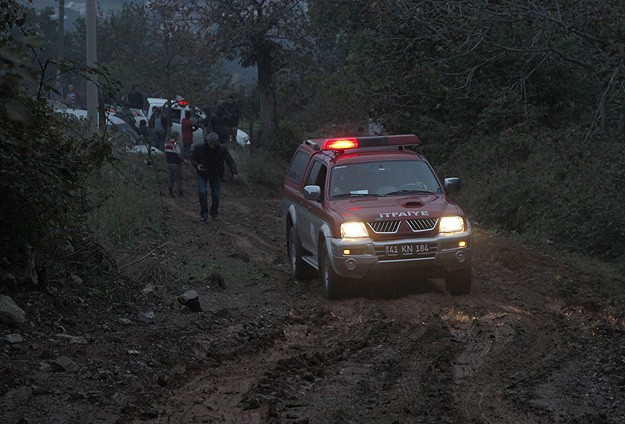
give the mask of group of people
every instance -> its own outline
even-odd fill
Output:
[[[217,103],[216,107],[214,111],[209,107],[205,107],[203,110],[206,115],[206,118],[203,126],[208,129],[217,133],[224,144],[235,143],[240,119],[240,109],[233,96],[229,95],[226,100],[220,99]]]
[[[219,221],[219,206],[221,187],[226,165],[235,179],[238,174],[236,164],[226,145],[235,141],[239,123],[240,111],[232,95],[225,100],[219,100],[214,110],[206,106],[203,110],[207,116],[201,120],[193,120],[191,110],[185,109],[181,122],[181,134],[176,131],[171,131],[171,120],[166,112],[167,103],[164,111],[159,107],[154,107],[149,120],[140,120],[138,133],[150,145],[164,151],[169,172],[169,193],[172,197],[183,196],[183,164],[189,161],[195,170],[198,188],[201,221],[207,222],[210,216],[212,221]],[[72,83],[64,88],[60,80],[56,80],[47,96],[49,100],[59,102],[73,108],[82,108],[82,100]],[[122,103],[131,108],[144,110],[146,100],[139,89],[139,85],[134,84]],[[193,146],[193,132],[199,128],[203,128],[204,142]],[[211,202],[210,208],[208,202],[208,191],[210,187]]]
[[[238,173],[235,161],[229,151],[227,145],[236,142],[236,133],[239,125],[240,111],[232,95],[226,101],[219,100],[214,111],[207,107],[203,110],[206,116],[203,120],[193,121],[191,110],[184,110],[184,116],[181,120],[181,134],[175,131],[171,131],[167,141],[160,145],[166,136],[170,122],[159,107],[154,109],[147,125],[143,124],[139,131],[151,137],[152,143],[157,147],[162,145],[165,152],[169,175],[169,193],[171,197],[183,196],[182,182],[183,178],[182,166],[186,162],[190,162],[195,171],[198,188],[198,194],[200,206],[200,218],[202,222],[207,222],[209,218],[213,221],[219,221],[219,210],[221,187],[227,165],[233,178],[237,178]],[[199,128],[203,128],[203,143],[193,146],[193,132]],[[208,195],[209,188],[211,201],[209,208]]]
[[[65,104],[67,107],[77,109],[82,109],[83,105],[81,98],[78,92],[75,88],[73,84],[68,84],[67,88],[64,87],[59,79],[56,79],[53,87],[49,91],[47,95],[48,100]]]
[[[193,132],[202,127],[205,135],[209,132],[214,132],[218,134],[220,142],[227,145],[236,143],[240,114],[240,110],[232,95],[226,101],[219,100],[214,111],[209,107],[204,108],[205,117],[193,119],[193,112],[189,109],[184,109],[180,121],[184,158],[189,159],[193,142]],[[164,148],[166,135],[172,124],[168,111],[172,106],[167,103],[161,107],[154,107],[144,130],[140,128],[141,135],[144,131],[149,133],[148,141],[155,147],[161,150]],[[132,101],[143,102],[141,95],[137,93],[137,99]]]

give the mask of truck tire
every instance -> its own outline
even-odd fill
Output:
[[[465,295],[470,293],[472,281],[472,272],[471,267],[467,267],[460,270],[454,271],[448,273],[445,279],[446,288],[450,295],[454,296],[459,295]]]
[[[295,227],[291,224],[288,231],[288,255],[291,274],[295,279],[303,281],[306,276],[306,264],[302,258],[302,247]]]
[[[323,244],[320,249],[319,268],[320,278],[323,285],[324,296],[329,299],[338,299],[346,294],[346,280],[342,277],[335,273],[332,267],[328,252]]]

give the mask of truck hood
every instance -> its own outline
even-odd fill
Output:
[[[430,194],[432,195],[373,197],[354,197],[347,199],[341,199],[329,202],[328,207],[348,221],[360,220],[366,222],[400,220],[426,218],[438,218],[442,216],[461,214],[459,208],[448,200],[444,194]]]

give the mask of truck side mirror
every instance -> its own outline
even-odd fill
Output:
[[[304,197],[306,200],[319,201],[321,198],[321,190],[320,186],[314,185],[308,185],[304,187]]]
[[[447,193],[450,193],[455,192],[460,190],[462,185],[461,182],[460,178],[452,177],[448,178],[445,178],[444,182],[445,188]]]

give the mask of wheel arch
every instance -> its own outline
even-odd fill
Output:
[[[321,249],[326,249],[331,258],[332,254],[332,250],[331,248],[330,241],[332,236],[330,228],[325,222],[320,228],[317,237],[317,259],[320,260],[321,256]]]

